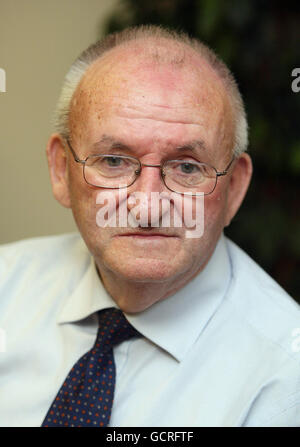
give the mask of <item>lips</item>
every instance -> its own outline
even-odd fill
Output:
[[[122,237],[129,237],[146,238],[165,238],[176,237],[178,236],[165,234],[159,233],[127,233],[125,234],[121,234],[117,236]]]

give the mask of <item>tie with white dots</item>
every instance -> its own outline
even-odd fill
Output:
[[[130,324],[120,310],[115,308],[109,308],[98,312],[99,322],[99,327],[95,343],[91,350],[78,360],[69,373],[51,406],[42,424],[43,427],[104,427],[108,426],[110,418],[114,396],[115,378],[116,373],[113,352],[113,346],[132,337],[140,335]]]

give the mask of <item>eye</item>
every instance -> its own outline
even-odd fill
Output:
[[[114,156],[112,157],[104,157],[102,161],[110,167],[119,167],[122,163],[122,158]]]
[[[199,169],[197,165],[189,162],[184,162],[179,165],[180,167],[181,172],[185,174],[193,174],[199,172]]]
[[[89,159],[88,166],[93,167],[99,169],[113,169],[120,168],[118,169],[125,167],[126,162],[122,157],[114,156],[100,156],[98,157],[90,157]]]

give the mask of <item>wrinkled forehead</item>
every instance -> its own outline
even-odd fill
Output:
[[[216,73],[205,60],[192,49],[178,42],[166,41],[161,40],[157,42],[152,40],[145,42],[141,41],[117,47],[107,52],[90,66],[83,77],[74,95],[76,102],[87,100],[87,104],[91,104],[90,98],[106,100],[119,95],[125,96],[129,89],[138,91],[140,86],[144,87],[156,81],[162,88],[166,87],[170,90],[179,94],[184,90],[186,100],[203,96],[203,91],[213,96],[226,96],[223,84]]]
[[[140,42],[134,44],[117,47],[107,52],[89,67],[76,90],[71,103],[70,120],[70,132],[78,134],[80,130],[80,122],[87,122],[88,117],[96,115],[98,120],[107,119],[122,103],[123,107],[129,101],[138,105],[142,104],[146,107],[175,108],[179,119],[188,120],[192,117],[185,114],[194,115],[199,108],[206,110],[208,114],[231,116],[231,109],[229,105],[228,97],[222,82],[209,64],[192,49],[177,42],[157,42],[151,45]]]

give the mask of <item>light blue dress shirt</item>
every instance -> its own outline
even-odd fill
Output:
[[[209,262],[203,271],[183,288],[173,295],[138,314],[126,315],[131,324],[145,337],[126,341],[114,348],[117,374],[115,396],[110,426],[159,427],[300,426],[300,306],[282,290],[273,280],[238,247],[222,235]],[[32,239],[2,246],[0,250],[0,372],[0,426],[40,426],[61,385],[74,363],[93,346],[97,330],[96,311],[106,307],[117,306],[102,285],[92,258],[80,236],[76,234]]]

